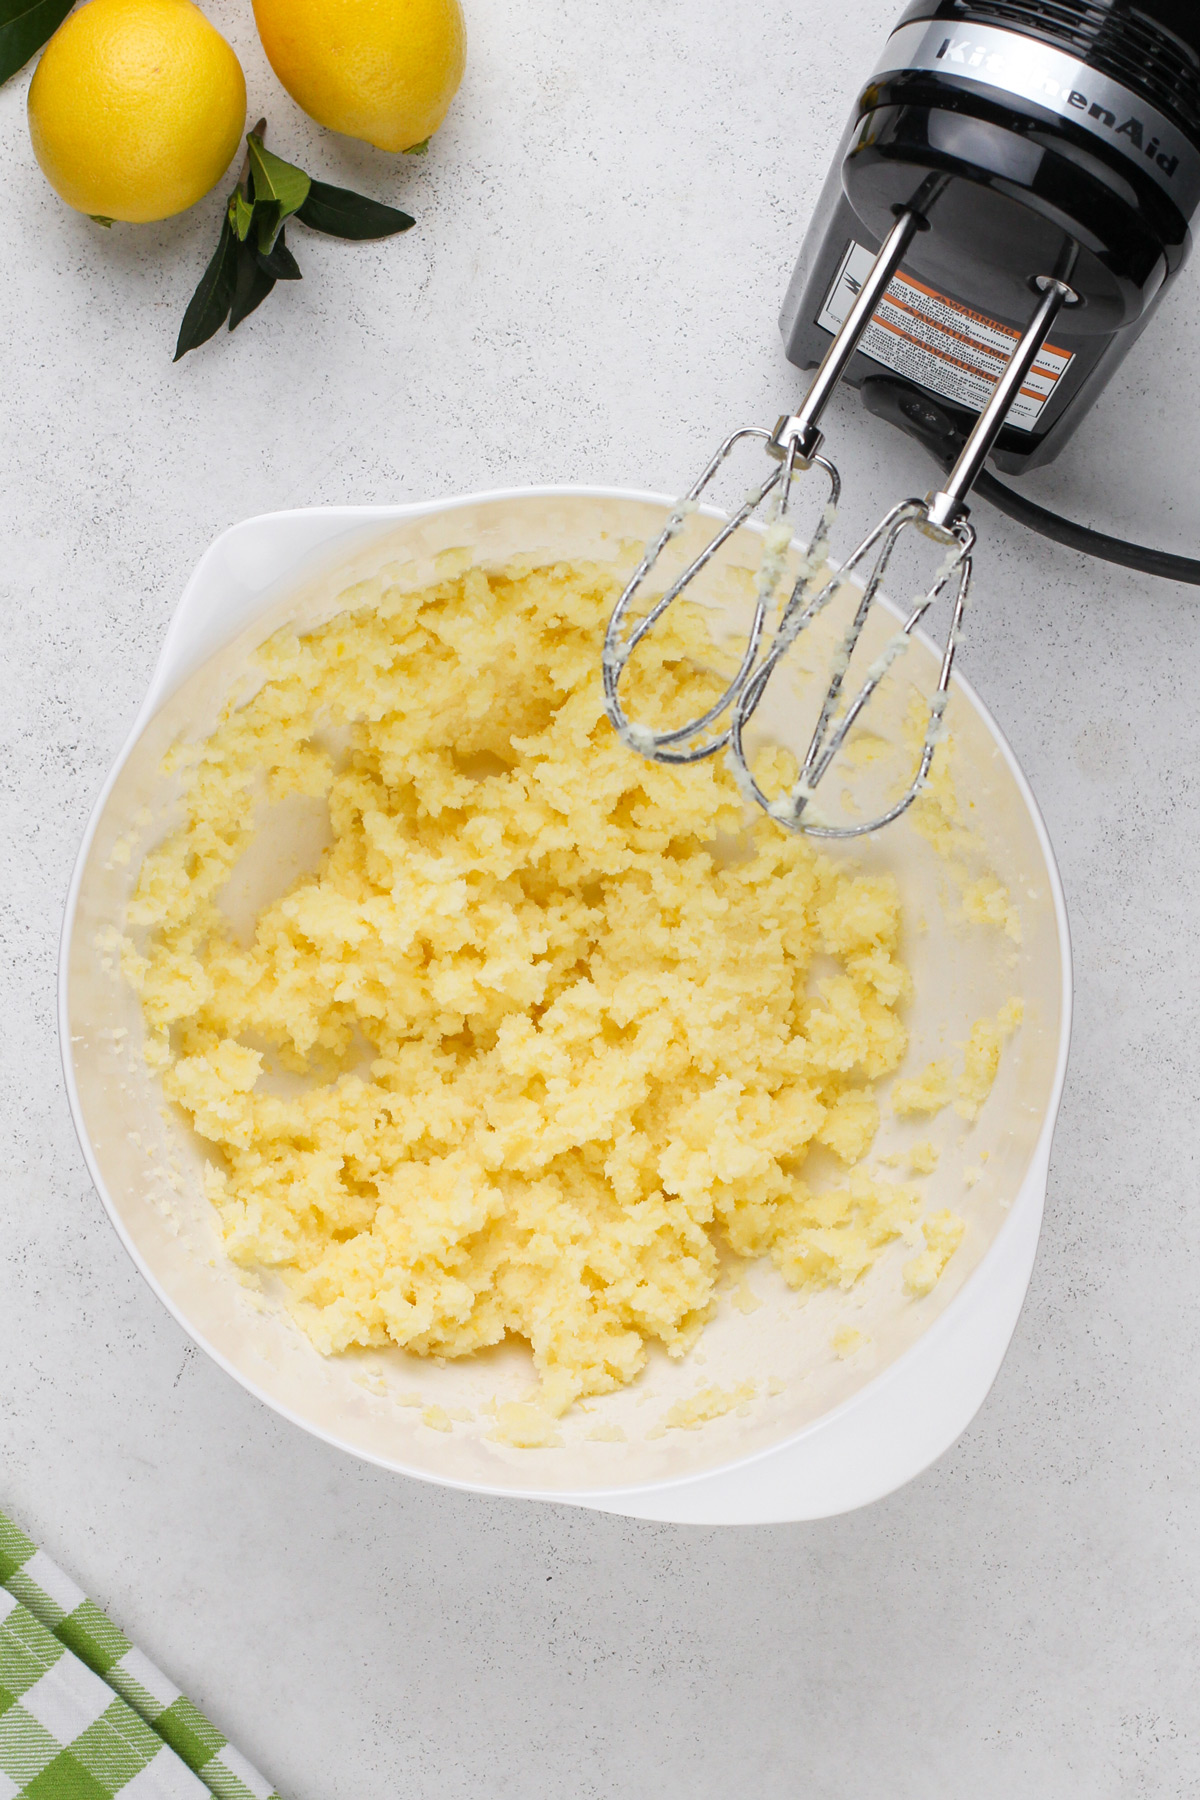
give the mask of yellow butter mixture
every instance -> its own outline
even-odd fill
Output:
[[[396,1344],[416,1353],[458,1358],[513,1336],[530,1344],[547,1413],[632,1380],[654,1342],[681,1356],[711,1313],[723,1252],[772,1259],[795,1289],[853,1284],[900,1234],[919,1244],[920,1191],[878,1180],[860,1166],[879,1124],[873,1085],[896,1069],[906,1049],[898,893],[889,877],[853,876],[743,803],[718,759],[677,771],[646,763],[621,746],[602,714],[598,646],[613,594],[610,570],[562,567],[460,575],[415,594],[378,584],[348,611],[303,637],[281,633],[259,652],[264,683],[252,699],[229,708],[204,744],[183,748],[185,823],[145,860],[131,907],[126,969],[137,985],[165,1091],[213,1148],[207,1185],[232,1260],[282,1277],[296,1318],[323,1352]],[[327,802],[332,836],[318,868],[261,911],[246,942],[221,911],[221,894],[269,805],[296,793]],[[647,647],[641,699],[669,716],[704,690],[706,629],[696,613],[678,606]],[[961,1223],[937,1215],[909,1285],[926,1292],[961,1235]]]

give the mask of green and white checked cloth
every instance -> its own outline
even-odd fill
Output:
[[[273,1788],[186,1697],[155,1667],[63,1572],[0,1512],[0,1800],[163,1800],[279,1800]]]

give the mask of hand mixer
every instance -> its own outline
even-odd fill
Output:
[[[725,750],[741,788],[786,829],[847,838],[876,830],[904,813],[925,784],[939,740],[977,542],[967,503],[972,491],[1046,535],[1123,565],[1200,585],[1200,562],[1119,541],[1058,518],[994,478],[984,463],[1019,474],[1056,456],[1138,337],[1187,258],[1200,197],[1200,5],[1184,0],[916,0],[905,12],[857,99],[800,255],[780,320],[790,361],[817,371],[803,403],[769,430],[743,427],[727,438],[644,553],[611,614],[602,661],[606,712],[625,744],[651,761],[687,765]],[[718,552],[750,522],[765,525],[746,646],[732,678],[703,714],[665,731],[629,719],[619,687],[635,651]],[[944,594],[950,611],[915,771],[904,793],[870,821],[833,824],[819,818],[811,802],[867,704],[932,607]],[[823,565],[842,481],[823,449],[822,418],[843,380],[858,388],[868,409],[916,436],[940,461],[946,478],[926,495],[894,505],[830,576]],[[783,658],[850,580],[861,589],[835,656],[806,755],[789,790],[771,799],[757,782],[744,734]],[[943,549],[939,565],[853,693],[845,692],[852,658],[902,536],[913,532]],[[740,445],[760,446],[768,470],[660,595],[648,594],[652,572]],[[797,484],[817,472],[825,499],[790,591],[782,595]]]

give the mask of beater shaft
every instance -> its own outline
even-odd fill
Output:
[[[900,214],[884,242],[852,306],[821,361],[805,399],[795,413],[780,418],[767,448],[780,457],[790,454],[796,465],[807,468],[824,441],[818,423],[838,386],[879,303],[915,235],[925,222],[917,212],[908,210]]]
[[[1042,290],[1042,300],[1010,358],[986,406],[979,415],[944,486],[926,496],[930,526],[947,528],[967,514],[966,499],[981,471],[1012,406],[1043,347],[1050,328],[1064,306],[1076,303],[1077,296],[1067,283],[1056,277],[1037,277],[1034,285]]]

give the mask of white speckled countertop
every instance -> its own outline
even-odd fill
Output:
[[[0,94],[4,218],[3,782],[3,1223],[0,1241],[0,1500],[296,1800],[792,1800],[1180,1797],[1200,1793],[1194,1686],[1200,1578],[1200,1206],[1197,662],[1200,602],[1191,592],[1086,563],[988,514],[965,665],[1025,762],[1062,861],[1078,955],[1077,1033],[1034,1286],[997,1387],[963,1440],[917,1483],[864,1513],[818,1525],[718,1531],[666,1527],[438,1491],[356,1464],[280,1421],[195,1352],[129,1263],[87,1180],[62,1093],[54,1026],[54,963],[61,904],[87,810],[134,713],[186,574],[213,534],[252,512],[317,502],[404,500],[502,483],[577,480],[675,489],[731,424],[770,422],[799,388],[775,333],[776,310],[846,106],[898,6],[797,0],[766,8],[720,0],[468,0],[471,57],[463,92],[427,159],[396,162],[310,128],[279,90],[258,50],[248,0],[213,0],[208,11],[236,44],[275,147],[324,175],[409,204],[420,224],[406,239],[362,248],[296,236],[306,282],[280,290],[240,332],[171,367],[175,328],[214,237],[219,196],[166,226],[104,232],[61,208],[35,170],[24,130],[24,76]],[[1028,491],[1102,527],[1196,551],[1200,272],[1184,278],[1070,449]],[[855,520],[927,481],[920,453],[844,400],[833,421]]]

